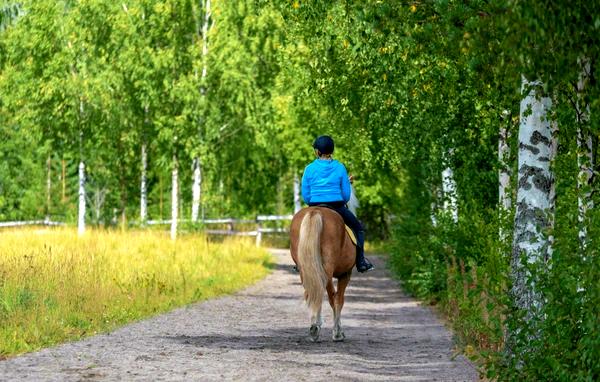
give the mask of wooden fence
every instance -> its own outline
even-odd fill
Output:
[[[278,227],[264,227],[270,222],[291,221],[294,215],[260,215],[253,219],[239,219],[231,218],[205,219],[198,222],[208,227],[216,225],[226,226],[226,229],[212,229],[208,228],[204,229],[205,233],[213,235],[252,236],[256,236],[256,245],[260,247],[263,234],[278,233],[287,233],[290,229]],[[148,220],[147,225],[166,225],[171,224],[171,220]],[[235,228],[241,225],[255,225],[255,229],[250,231],[246,230],[239,230]],[[190,222],[188,219],[184,222]]]
[[[200,220],[198,223],[208,227],[218,225],[228,227],[225,229],[204,229],[205,234],[216,235],[256,236],[256,246],[261,246],[263,234],[278,233],[285,233],[289,232],[289,228],[275,227],[265,227],[271,222],[276,222],[291,221],[294,215],[260,215],[253,219],[240,219],[230,218],[208,219]],[[66,224],[62,222],[55,222],[48,219],[43,220],[0,222],[0,228],[41,225],[39,226],[65,226]],[[146,225],[170,225],[172,220],[149,220]],[[235,229],[241,225],[255,225],[255,229],[249,231]],[[179,220],[184,223],[192,222],[189,220]]]

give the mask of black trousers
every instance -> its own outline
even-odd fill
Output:
[[[309,206],[313,207],[316,206],[324,206],[332,209],[339,213],[342,217],[346,225],[347,225],[353,230],[356,235],[358,240],[359,232],[363,231],[362,225],[355,215],[347,208],[345,202],[328,202],[324,203],[309,203]],[[363,243],[358,243],[362,247]]]

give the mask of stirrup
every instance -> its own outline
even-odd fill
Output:
[[[363,273],[374,270],[375,269],[373,265],[367,260],[365,259],[364,263],[360,265],[357,264],[357,270],[359,273]]]

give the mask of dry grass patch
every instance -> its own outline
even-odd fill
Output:
[[[108,330],[122,324],[193,302],[232,292],[259,280],[269,272],[271,257],[263,250],[255,248],[251,240],[228,240],[222,243],[209,243],[203,236],[193,235],[181,237],[173,243],[165,233],[148,231],[91,231],[80,238],[72,229],[19,229],[0,231],[0,358],[34,350],[51,345]]]

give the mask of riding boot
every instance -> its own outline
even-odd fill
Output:
[[[364,256],[364,231],[356,231],[357,244],[356,249],[357,247],[356,264],[357,270],[361,273],[369,271],[374,269],[374,267]]]

